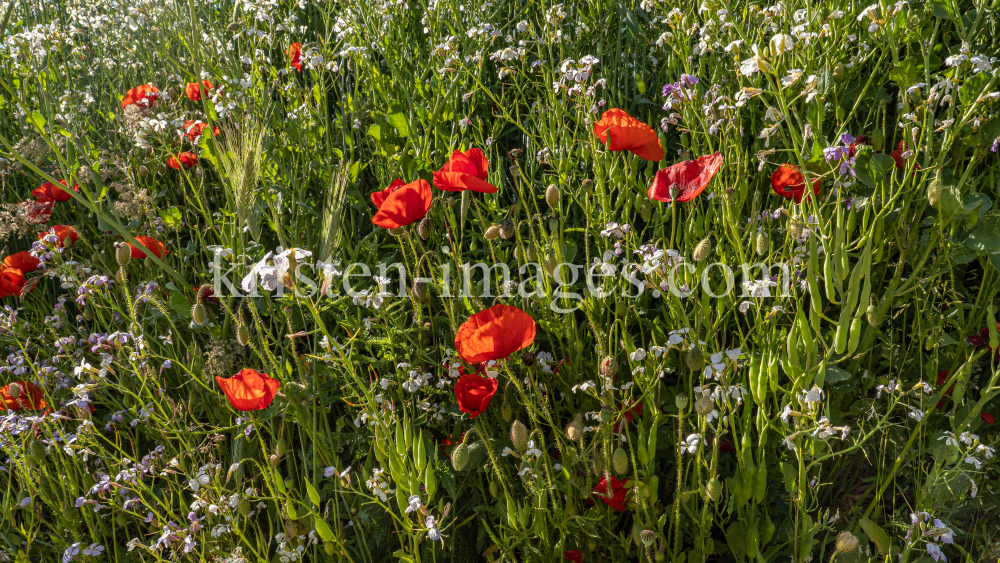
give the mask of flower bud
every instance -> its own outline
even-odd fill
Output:
[[[419,279],[415,280],[412,286],[412,292],[414,296],[421,300],[426,301],[430,294],[430,283],[424,280]]]
[[[835,82],[839,83],[843,81],[845,77],[845,72],[846,70],[844,65],[842,62],[838,62],[834,67],[832,72],[832,76]]]
[[[604,358],[601,362],[599,370],[600,370],[600,374],[606,378],[612,378],[617,375],[619,370],[617,361],[612,357],[609,356]]]
[[[723,490],[722,485],[718,479],[713,477],[708,483],[705,490],[706,495],[713,503],[717,503],[721,499]]]
[[[452,465],[455,471],[463,471],[468,464],[470,455],[469,454],[469,448],[464,442],[458,444],[452,451],[451,459]]]
[[[881,322],[879,311],[877,306],[873,301],[866,310],[866,316],[868,323],[874,327],[878,327]]]
[[[623,448],[620,446],[612,453],[612,466],[615,472],[620,475],[623,475],[627,473],[629,468],[629,461],[628,456]]]
[[[575,442],[579,442],[582,438],[583,432],[582,418],[578,413],[567,426],[565,432],[568,440]]]
[[[768,246],[768,238],[766,234],[762,231],[757,234],[755,246],[755,250],[758,255],[762,256],[767,254],[769,249]]]
[[[284,438],[278,439],[275,449],[275,454],[279,456],[283,456],[287,450],[286,442]]]
[[[191,316],[194,323],[199,326],[204,324],[206,320],[207,314],[206,308],[203,304],[199,302],[194,305],[191,310]]]
[[[488,489],[491,497],[496,498],[499,493],[499,488],[496,481],[490,481]]]
[[[701,372],[705,367],[705,360],[704,355],[700,348],[693,346],[689,349],[685,359],[685,363],[690,370],[696,372]]]
[[[32,459],[38,462],[44,461],[46,455],[46,451],[44,443],[38,439],[34,439],[31,443],[29,447],[29,454]]]
[[[10,384],[8,389],[8,393],[11,398],[16,399],[20,397],[22,391],[22,387],[19,383],[15,382]]]
[[[127,244],[123,243],[116,243],[115,248],[115,255],[117,263],[122,267],[127,266],[131,259],[131,250]]]
[[[560,200],[561,195],[559,187],[554,184],[550,184],[547,189],[545,195],[546,201],[550,208],[554,210],[558,208]]]
[[[242,346],[246,346],[250,341],[250,334],[248,329],[246,325],[241,324],[237,327],[236,336],[238,343]]]
[[[515,420],[511,426],[510,435],[512,444],[514,445],[516,450],[522,453],[527,450],[528,434],[528,430],[519,420]]]
[[[513,417],[513,408],[510,402],[505,398],[501,406],[501,415],[505,422],[510,422]]]
[[[139,169],[138,170],[141,177],[144,178],[148,175],[149,172],[148,168],[144,165],[140,165]]]
[[[788,227],[788,232],[790,237],[795,240],[801,240],[803,232],[803,228],[800,222],[790,217]]]
[[[706,259],[710,255],[712,248],[710,238],[707,236],[697,244],[693,251],[692,257],[696,262],[700,262]]]
[[[234,21],[227,26],[227,30],[233,33],[239,32],[241,28],[241,24],[238,22]]]
[[[494,240],[500,236],[500,227],[496,224],[492,225],[485,231],[484,236],[487,240]]]
[[[427,240],[431,233],[432,227],[432,223],[429,217],[425,215],[418,224],[417,230],[418,234],[422,240]]]
[[[513,221],[510,217],[506,217],[501,223],[499,229],[500,236],[504,239],[509,239],[514,236],[515,232],[515,226]]]
[[[940,200],[943,191],[943,187],[940,181],[935,180],[928,185],[927,194],[928,203],[933,207],[937,206]]]

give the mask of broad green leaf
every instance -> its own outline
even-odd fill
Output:
[[[825,380],[830,383],[835,383],[848,380],[853,376],[850,373],[836,366],[830,365],[826,367],[826,375]]]
[[[866,517],[862,517],[859,522],[862,528],[875,544],[877,548],[882,555],[889,555],[891,545],[888,534],[878,525]]]
[[[947,185],[942,187],[939,201],[937,206],[941,214],[946,220],[964,211],[961,193],[955,186]],[[937,179],[932,182],[939,182]]]
[[[176,206],[172,206],[161,213],[160,217],[168,227],[175,228],[180,227],[183,221],[182,216],[179,210]]]
[[[988,211],[982,218],[966,240],[965,245],[969,248],[980,253],[989,253],[991,254],[1000,252],[1000,212],[994,211]]]
[[[982,91],[988,84],[991,77],[991,73],[985,72],[980,72],[967,79],[958,89],[958,97],[962,106],[966,106],[970,105],[978,99]]]
[[[410,137],[411,133],[408,120],[405,114],[401,112],[398,112],[387,115],[386,119],[391,126],[395,128],[398,135],[402,137]]]

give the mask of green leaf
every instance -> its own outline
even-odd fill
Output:
[[[966,240],[965,245],[972,250],[981,253],[988,253],[992,254],[1000,252],[1000,214],[996,211],[988,211],[982,218]],[[992,255],[990,260],[993,261]]]
[[[938,1],[927,3],[926,8],[936,17],[946,19],[954,19],[954,14],[952,13],[950,5],[946,3]]]
[[[866,517],[862,517],[859,522],[862,528],[875,544],[877,548],[882,555],[889,555],[891,544],[887,533],[878,525]]]
[[[945,219],[949,219],[964,211],[961,193],[955,186],[948,185],[942,187],[941,192],[940,199],[937,206],[941,214]],[[931,183],[936,182],[941,183],[936,179]]]
[[[835,383],[848,380],[853,376],[850,373],[836,366],[828,365],[826,368],[826,375],[825,380],[830,383]]]
[[[402,137],[410,137],[411,133],[408,120],[405,114],[401,112],[398,112],[387,115],[386,119],[389,124],[396,129],[397,134]]]
[[[958,90],[958,97],[961,105],[966,106],[970,105],[978,99],[984,89],[988,84],[990,80],[990,73],[985,72],[981,72],[970,77],[962,84]]]
[[[972,192],[963,196],[962,201],[963,212],[970,214],[974,212],[978,209],[979,216],[982,217],[986,212],[992,208],[992,201],[986,194]]]
[[[857,179],[868,187],[874,189],[879,184],[888,181],[889,176],[894,167],[895,163],[891,156],[883,154],[873,154],[871,148],[861,148],[856,153],[854,166]]]
[[[181,291],[170,292],[170,296],[168,304],[171,310],[178,314],[181,318],[187,318],[190,316],[191,304],[183,294]]]
[[[805,169],[812,172],[819,174],[826,172],[828,167],[823,152],[824,146],[819,141],[815,141],[812,146],[811,156],[805,162]]]
[[[175,228],[180,227],[183,222],[181,213],[176,206],[173,206],[163,211],[160,217],[168,227]]]
[[[26,119],[29,123],[35,127],[38,132],[43,132],[46,121],[43,115],[39,111],[35,110],[28,115]]]

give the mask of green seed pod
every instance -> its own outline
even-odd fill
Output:
[[[501,237],[506,240],[512,238],[515,233],[515,226],[513,221],[510,217],[506,217],[501,223],[499,228],[499,232]]]
[[[9,384],[8,390],[8,394],[11,398],[15,399],[19,398],[22,392],[22,388],[20,384],[16,382]]]
[[[712,412],[715,408],[714,403],[711,398],[702,396],[695,403],[695,411],[701,416],[705,416]]]
[[[721,483],[718,479],[713,477],[708,483],[705,488],[706,495],[713,503],[717,503],[722,497],[723,487]]]
[[[505,422],[510,423],[513,417],[513,408],[510,402],[505,398],[501,406],[501,415]]]
[[[388,230],[387,232],[391,235],[395,237],[402,236],[405,232],[405,228],[403,227],[399,227],[397,228],[393,228]]]
[[[693,346],[689,349],[685,359],[686,366],[693,372],[701,372],[705,367],[705,360],[704,355],[700,348]]]
[[[281,457],[275,454],[271,454],[268,459],[269,459],[269,463],[274,467],[278,467],[280,463]]]
[[[543,263],[543,267],[549,275],[553,275],[556,267],[558,263],[558,260],[553,250],[548,250],[545,255]]]
[[[459,443],[452,451],[451,459],[452,465],[455,471],[464,471],[469,461],[469,447],[464,443]]]
[[[328,541],[324,543],[324,550],[327,555],[331,557],[334,556],[335,552],[335,547],[333,542]]]
[[[459,227],[462,228],[463,227],[467,217],[468,211],[471,205],[471,190],[463,190],[461,195],[460,212],[460,220]]]
[[[527,428],[519,420],[515,420],[511,426],[510,435],[512,444],[514,445],[516,450],[522,453],[527,450],[528,434],[529,434]]]
[[[328,542],[334,538],[334,534],[324,518],[316,517],[314,521],[315,530],[319,536],[324,542]],[[326,545],[332,545],[331,543]]]
[[[877,151],[882,151],[884,144],[884,134],[882,129],[875,129],[870,136],[871,140],[872,147]]]
[[[127,244],[121,243],[116,243],[115,254],[117,263],[121,266],[124,267],[128,265],[131,259],[131,250]]]
[[[418,224],[417,230],[418,234],[422,240],[427,240],[431,233],[432,227],[432,223],[429,217],[425,215]]]
[[[242,324],[238,326],[236,333],[236,337],[238,342],[241,346],[245,346],[249,344],[250,340],[250,333],[246,325]]]
[[[768,252],[769,248],[767,235],[762,231],[756,235],[755,249],[756,253],[761,256],[766,255]]]
[[[194,305],[191,310],[191,316],[194,323],[199,326],[204,324],[206,320],[207,314],[206,308],[203,304],[199,302]]]
[[[548,222],[549,232],[554,235],[557,234],[559,227],[559,220],[555,217],[551,217]]]
[[[298,520],[298,515],[293,502],[290,498],[286,503],[286,512],[289,520]]]
[[[499,493],[499,487],[496,481],[491,481],[489,484],[488,490],[492,498],[496,498]]]
[[[842,62],[838,62],[834,67],[832,72],[832,76],[835,82],[838,83],[842,82],[845,78],[845,73],[846,71],[845,66]]]
[[[687,395],[683,393],[679,393],[675,398],[675,404],[679,411],[684,411],[689,403],[689,399]]]
[[[624,449],[620,446],[612,453],[612,466],[615,472],[620,475],[623,475],[627,473],[629,468],[629,461],[628,456]]]
[[[550,208],[557,211],[560,201],[561,194],[559,187],[554,184],[550,184],[547,189],[545,195],[545,199]]]
[[[500,236],[500,227],[496,224],[492,225],[485,231],[484,236],[487,240],[494,240]]]

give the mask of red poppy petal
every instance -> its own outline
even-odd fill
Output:
[[[723,161],[721,153],[717,152],[693,160],[683,161],[664,169],[659,170],[654,177],[654,181],[648,191],[648,195],[651,199],[667,202],[672,201],[669,193],[671,187],[674,183],[678,184],[679,192],[677,198],[677,202],[688,202],[700,194],[721,167]]]
[[[372,202],[376,207],[381,208],[383,203],[387,197],[397,189],[405,185],[405,184],[401,179],[397,178],[385,189],[372,193],[370,197]]]
[[[390,229],[409,225],[423,218],[430,207],[432,200],[432,194],[430,186],[426,181],[422,179],[398,188],[387,196],[371,221],[375,224]]]
[[[494,186],[472,174],[456,172],[447,172],[439,171],[433,173],[434,185],[438,188],[445,191],[461,191],[466,190],[484,193],[495,193],[499,190]]]
[[[471,148],[465,153],[465,157],[476,167],[477,171],[476,176],[482,180],[486,180],[489,168],[489,163],[483,151],[477,148]]]

